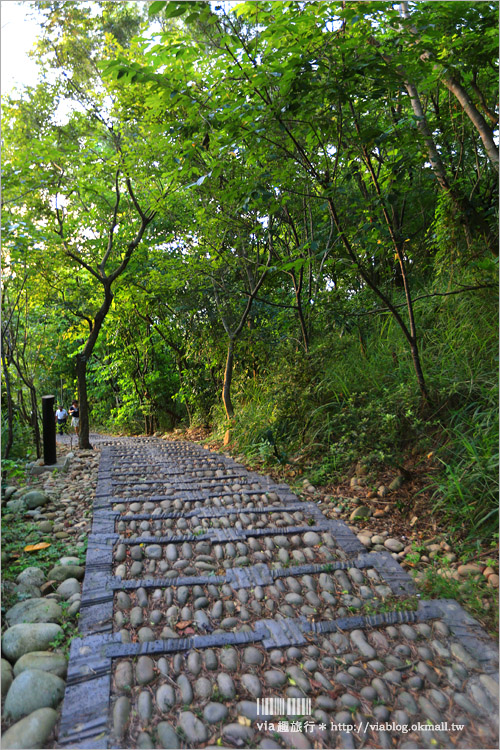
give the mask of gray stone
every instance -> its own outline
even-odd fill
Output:
[[[58,636],[63,634],[63,630],[59,625],[52,623],[37,623],[35,624],[20,624],[10,627],[4,634],[2,640],[2,651],[6,658],[12,663],[28,652],[45,650],[49,648],[51,642]]]
[[[236,671],[238,666],[238,656],[237,652],[233,647],[228,649],[222,649],[220,653],[220,662],[227,670],[232,671]]]
[[[17,497],[19,498],[14,498],[7,502],[7,508],[11,513],[16,514],[24,513],[27,507],[22,497]]]
[[[56,591],[64,600],[68,600],[72,595],[80,593],[81,589],[81,585],[76,578],[69,578],[64,581],[57,587]]]
[[[6,750],[34,750],[45,746],[58,718],[58,713],[53,708],[45,707],[36,710],[10,727],[2,736],[2,747]]]
[[[75,578],[79,581],[83,580],[85,571],[84,566],[72,565],[57,565],[50,570],[47,577],[48,580],[54,580],[60,582],[70,578]]]
[[[193,605],[195,610],[203,609],[207,607],[209,605],[209,601],[207,597],[203,596],[201,596],[196,598]]]
[[[179,719],[179,725],[189,743],[196,747],[205,742],[208,738],[208,733],[203,723],[190,711],[181,712]]]
[[[402,485],[404,481],[404,477],[402,475],[398,475],[392,481],[389,485],[389,490],[394,491],[399,490]]]
[[[305,734],[298,732],[285,731],[280,733],[280,739],[284,742],[286,747],[291,748],[295,748],[298,750],[309,750],[312,746]]]
[[[217,683],[221,694],[225,699],[230,700],[234,699],[236,695],[236,691],[234,683],[231,677],[227,673],[221,672],[217,677]]]
[[[211,625],[208,616],[204,610],[197,610],[194,614],[194,619],[200,631],[207,631],[211,629]]]
[[[251,665],[258,665],[262,664],[264,660],[264,656],[261,651],[256,648],[252,646],[248,646],[244,652],[243,659],[246,664]]]
[[[136,680],[138,684],[142,685],[150,683],[154,678],[154,662],[150,657],[143,655],[138,658],[136,668]]]
[[[145,557],[152,559],[161,559],[162,555],[162,547],[159,545],[149,545],[145,547]]]
[[[177,550],[177,546],[173,544],[169,544],[166,548],[165,553],[166,559],[170,561],[170,562],[174,562],[177,561],[178,557]]]
[[[180,674],[177,680],[177,684],[181,693],[181,700],[184,705],[190,705],[193,700],[193,691],[189,680],[184,674]]]
[[[384,702],[389,702],[391,699],[391,695],[384,682],[379,678],[374,678],[371,682],[372,687],[375,689],[380,699]]]
[[[64,697],[65,683],[62,679],[51,673],[33,669],[21,672],[14,680],[10,688],[5,701],[4,714],[6,719],[16,721],[38,709],[46,707],[56,708]]]
[[[149,616],[149,622],[154,625],[158,624],[162,621],[163,617],[163,613],[159,610],[152,610]]]
[[[1,661],[1,693],[2,697],[5,697],[11,685],[13,680],[13,676],[12,667],[7,660],[2,658]]]
[[[64,556],[58,561],[58,565],[66,566],[69,565],[79,565],[80,563],[79,558],[74,556]]]
[[[432,723],[437,724],[444,720],[441,714],[425,696],[419,696],[418,703],[423,714],[427,719],[431,720]]]
[[[116,737],[121,741],[125,734],[130,716],[131,707],[129,698],[125,696],[120,696],[116,701],[113,708],[113,730]]]
[[[194,684],[194,692],[196,696],[202,700],[208,699],[212,694],[212,684],[208,678],[200,677]]]
[[[155,638],[153,631],[149,626],[143,626],[138,631],[138,639],[141,644],[146,642],[153,641]]]
[[[279,561],[285,565],[289,563],[290,558],[289,554],[287,550],[283,548],[280,548],[278,552],[278,557]]]
[[[129,692],[131,690],[133,679],[133,671],[131,662],[125,661],[119,661],[115,671],[115,685],[117,690]]]
[[[232,724],[225,725],[222,730],[222,734],[225,740],[237,745],[240,746],[242,742],[249,743],[254,734],[253,730],[249,727],[244,726],[236,723],[230,723]]]
[[[18,598],[22,599],[35,598],[39,598],[42,596],[40,587],[29,584],[21,583],[14,586],[14,591],[18,596]]]
[[[298,606],[302,604],[304,600],[302,596],[296,593],[292,592],[285,596],[285,601],[289,604]]]
[[[214,671],[218,669],[218,661],[217,656],[215,652],[211,650],[206,650],[204,654],[205,660],[205,665],[207,670]]]
[[[127,593],[123,591],[119,591],[117,594],[115,599],[117,608],[121,610],[126,610],[130,609],[131,605],[131,601],[130,597]]]
[[[49,502],[49,497],[44,493],[37,490],[33,490],[23,495],[23,501],[28,509],[33,509],[42,506]]]
[[[264,720],[271,718],[271,715],[261,713],[257,717],[257,706],[256,701],[249,701],[245,700],[237,703],[236,707],[236,711],[238,716],[240,715],[244,716],[252,721],[259,720],[259,721]]]
[[[393,538],[385,539],[384,546],[392,552],[401,552],[404,548],[404,544],[398,540]]]
[[[134,606],[130,611],[130,625],[135,628],[140,627],[143,623],[143,612],[142,607]]]
[[[228,709],[224,704],[211,702],[206,705],[203,712],[204,719],[210,724],[214,724],[224,720],[228,714]]]
[[[171,707],[174,706],[176,701],[174,688],[168,684],[162,684],[156,692],[156,702],[158,707],[160,711],[164,712],[168,712]]]
[[[202,661],[200,653],[195,651],[191,651],[188,656],[187,663],[187,667],[190,672],[195,676],[199,674],[201,670],[202,666]]]
[[[139,695],[137,701],[137,711],[140,718],[145,725],[151,720],[153,711],[153,707],[152,698],[150,692],[144,689]]]
[[[166,750],[176,750],[181,744],[179,739],[174,729],[170,723],[166,722],[160,722],[157,726],[157,735],[160,743],[160,747]]]
[[[351,512],[350,517],[350,521],[353,522],[357,520],[369,518],[372,512],[370,508],[361,505],[357,507]],[[371,538],[367,537],[369,544]]]
[[[335,709],[336,703],[333,699],[328,696],[324,695],[319,695],[315,700],[315,705],[321,709],[328,711],[332,711]]]
[[[16,578],[17,583],[21,583],[35,586],[39,587],[44,583],[45,579],[45,575],[41,569],[33,566],[24,569]]]
[[[16,677],[25,670],[29,669],[33,670],[35,669],[51,673],[63,679],[66,677],[67,669],[67,662],[66,658],[63,654],[59,653],[44,651],[35,651],[24,654],[16,661],[13,672]]]
[[[256,675],[250,674],[244,674],[241,678],[241,683],[246,690],[255,698],[260,698],[262,694],[262,687],[259,679]]]
[[[359,630],[355,630],[351,632],[350,637],[351,641],[356,648],[360,651],[362,655],[368,659],[374,659],[377,655],[376,651],[366,640],[363,631]]]
[[[305,544],[309,547],[311,547],[319,544],[321,540],[320,536],[315,532],[313,531],[309,531],[304,534],[303,540]]]
[[[62,609],[58,603],[52,599],[44,598],[37,598],[20,602],[7,611],[5,616],[7,623],[11,626],[18,625],[22,623],[38,623],[57,622],[62,616]]]
[[[137,738],[137,748],[140,750],[152,750],[156,747],[149,733],[145,732],[140,732]]]

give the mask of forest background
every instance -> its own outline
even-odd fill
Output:
[[[50,392],[66,406],[77,396],[81,407],[80,447],[89,445],[89,429],[151,434],[181,426],[205,426],[221,439],[228,429],[233,449],[268,466],[299,466],[316,485],[343,481],[360,464],[369,475],[388,467],[428,467],[429,511],[466,545],[498,546],[498,284],[498,5],[490,2],[241,2],[36,2],[41,25],[35,56],[40,70],[38,83],[3,101],[2,457],[4,471],[15,472],[26,458],[40,455],[40,398]]]

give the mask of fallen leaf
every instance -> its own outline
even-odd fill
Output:
[[[24,547],[24,551],[36,551],[40,550],[45,549],[51,546],[51,544],[46,542],[40,542],[40,543],[32,545],[28,545]]]
[[[176,628],[180,630],[183,630],[189,627],[193,622],[193,620],[188,620],[186,621],[181,621],[175,625]]]
[[[252,726],[251,725],[251,720],[244,716],[238,716],[238,720],[237,718],[238,724],[248,727]]]
[[[189,627],[185,629],[182,632],[183,635],[195,635],[195,631],[193,628]]]

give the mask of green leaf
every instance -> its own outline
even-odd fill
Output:
[[[148,13],[149,15],[153,15],[159,13],[167,4],[166,0],[154,0],[156,1],[152,2],[148,9]]]
[[[187,5],[183,3],[174,3],[170,2],[168,6],[165,16],[169,19],[178,17],[184,14],[188,9]]]

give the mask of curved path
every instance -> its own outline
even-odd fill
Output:
[[[326,519],[314,503],[302,502],[288,488],[194,444],[149,438],[104,440],[83,589],[80,622],[81,638],[73,640],[58,746],[70,748],[362,748],[498,748],[498,652],[492,640],[455,601],[419,601],[410,578],[388,552],[367,552],[344,523]]]

